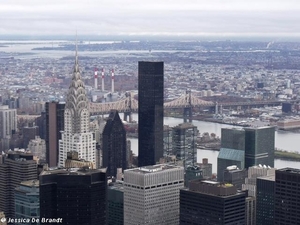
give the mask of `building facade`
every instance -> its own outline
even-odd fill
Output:
[[[48,163],[49,167],[55,167],[58,165],[59,147],[59,141],[61,138],[61,133],[64,129],[64,113],[65,103],[55,102],[46,102],[45,109],[45,130],[46,154],[46,162]]]
[[[45,163],[46,157],[46,145],[45,140],[42,139],[38,136],[36,136],[35,139],[30,140],[28,146],[28,150],[35,156],[39,158],[37,159],[44,161]]]
[[[173,145],[173,150],[175,153],[178,160],[182,160],[184,168],[187,169],[188,166],[192,166],[196,165],[197,161],[197,150],[196,141],[198,133],[197,127],[189,123],[182,123],[184,124],[180,124],[177,126],[173,127],[173,135],[172,139]]]
[[[298,204],[299,200],[300,192],[300,170],[293,168],[284,168],[282,169],[276,170],[275,175],[275,202],[274,207],[275,205],[274,213],[275,217],[274,220],[274,224],[276,225],[287,224],[285,225],[299,224],[300,218],[300,205]]]
[[[76,49],[76,53],[74,70],[71,82],[67,96],[65,108],[64,113],[64,130],[62,133],[62,138],[59,142],[59,161],[58,166],[63,167],[65,166],[65,161],[67,158],[67,152],[74,151],[78,152],[79,158],[88,161],[93,162],[96,166],[96,141],[92,131],[91,133],[89,128],[90,119],[89,106],[89,102],[86,93],[85,86],[81,78],[78,61],[77,51]]]
[[[274,225],[275,221],[274,220],[275,215],[274,214],[274,210],[275,188],[275,175],[271,175],[271,176],[258,177],[257,180],[257,190],[256,194],[257,198],[256,205],[256,225]]]
[[[275,127],[262,127],[258,128],[245,128],[245,167],[248,168],[252,166],[259,165],[259,164],[274,167],[275,142]]]
[[[240,129],[238,129],[222,128],[221,133],[221,147],[220,151],[218,155],[217,164],[217,177],[218,181],[222,182],[224,177],[224,172],[228,166],[236,165],[239,169],[244,169],[245,167],[245,131]]]
[[[13,133],[15,133],[17,130],[17,110],[15,109],[10,109],[8,105],[1,105],[0,108],[0,129],[1,151],[5,151],[9,149],[9,142],[12,137]]]
[[[91,170],[83,168],[68,171],[63,169],[53,170],[45,170],[41,173],[39,178],[40,186],[40,218],[61,218],[63,224],[78,224],[101,225],[106,225],[106,198],[107,184],[105,171],[97,170]],[[42,223],[45,224],[54,224],[52,223]]]
[[[123,172],[127,167],[127,155],[126,136],[126,132],[123,124],[120,118],[117,110],[112,110],[110,113],[105,126],[103,130],[102,137],[102,141],[103,163],[103,167],[107,169],[107,176],[112,176],[116,177],[117,171],[118,168],[122,168]]]
[[[31,180],[27,181],[23,181],[15,190],[15,217],[13,218],[20,219],[25,219],[31,222],[27,223],[25,223],[29,225],[34,224],[41,224],[36,222],[35,221],[39,220],[40,216],[39,194],[39,181],[37,180]],[[16,225],[20,225],[24,224],[23,222],[17,222]]]
[[[191,224],[198,225],[245,225],[245,202],[246,194],[245,192],[237,191],[236,187],[230,184],[225,184],[212,181],[200,180],[190,181],[189,189],[184,189],[180,190],[180,225],[187,225]]]
[[[3,211],[8,218],[14,218],[15,214],[15,205],[14,194],[15,188],[19,186],[20,182],[25,181],[37,179],[37,163],[33,159],[33,155],[29,153],[23,152],[19,152],[9,151],[6,157],[4,157],[3,162],[0,166],[0,179],[1,183],[0,188],[0,211]]]
[[[138,130],[139,134],[138,147],[138,166],[141,167],[151,165],[155,165],[163,156],[163,118],[164,110],[163,112],[164,94],[164,62],[139,62],[138,67],[138,99],[139,103],[138,112]]]
[[[107,224],[110,225],[123,225],[124,223],[124,190],[123,183],[121,182],[114,182],[109,184],[107,191],[107,205],[108,213]]]
[[[184,169],[181,167],[164,164],[149,166],[126,170],[124,174],[124,224],[129,225],[144,224],[155,225],[159,224],[170,225],[176,225],[179,221],[179,190],[184,187]]]

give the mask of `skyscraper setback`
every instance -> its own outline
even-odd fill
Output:
[[[163,110],[164,88],[164,62],[146,62],[140,61],[138,65],[138,98],[139,104],[138,113],[139,121],[138,128],[139,132],[138,157],[138,163],[139,167],[145,166],[152,165],[156,164],[163,155]]]
[[[62,138],[59,142],[59,161],[58,165],[62,167],[65,166],[65,161],[67,158],[67,152],[74,151],[78,152],[79,158],[85,160],[90,161],[96,164],[96,142],[92,132],[90,132],[89,128],[90,118],[89,107],[89,103],[86,94],[85,86],[81,78],[81,75],[79,69],[77,50],[77,46],[76,48],[75,65],[73,74],[67,97],[64,114],[64,132],[62,132]]]

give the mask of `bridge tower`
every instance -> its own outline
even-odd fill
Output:
[[[131,124],[132,120],[132,111],[131,98],[131,94],[130,92],[126,92],[126,97],[127,99],[125,101],[125,105],[124,116],[123,120],[126,121],[127,121],[128,116],[129,117],[129,121]]]
[[[190,90],[186,90],[185,99],[185,106],[183,112],[184,123],[185,121],[186,123],[188,118],[190,123],[191,121],[192,123],[192,105],[191,92]]]

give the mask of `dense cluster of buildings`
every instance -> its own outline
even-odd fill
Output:
[[[97,224],[122,225],[151,224],[155,225],[216,224],[248,225],[261,224],[298,224],[300,209],[296,206],[299,200],[300,174],[298,169],[288,168],[278,170],[274,169],[274,127],[247,128],[241,129],[222,129],[221,146],[218,158],[218,173],[216,178],[212,176],[212,166],[205,158],[201,163],[197,163],[196,150],[197,128],[189,123],[180,124],[171,129],[163,126],[164,74],[164,62],[138,62],[139,100],[139,139],[138,156],[134,162],[126,136],[126,132],[117,110],[112,110],[104,122],[102,118],[90,119],[87,94],[80,70],[76,51],[75,65],[65,103],[47,102],[45,112],[37,125],[33,124],[26,126],[23,140],[29,147],[25,150],[16,149],[10,150],[12,137],[16,132],[16,110],[5,106],[0,107],[0,120],[3,125],[1,130],[2,152],[0,159],[0,207],[1,217],[6,219],[8,223],[47,224],[57,223],[68,224]],[[42,133],[46,140],[38,137]]]

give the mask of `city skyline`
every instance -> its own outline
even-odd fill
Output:
[[[276,40],[285,37],[296,37],[300,36],[300,29],[296,25],[300,20],[300,3],[294,0],[286,2],[265,0],[261,1],[255,0],[248,4],[244,2],[233,0],[226,1],[214,0],[209,2],[205,1],[189,1],[188,3],[181,0],[160,2],[156,0],[149,2],[142,2],[134,0],[126,1],[126,4],[119,0],[98,2],[93,0],[84,3],[80,1],[72,1],[72,5],[69,0],[61,1],[43,1],[43,2],[32,0],[24,2],[19,0],[11,2],[1,1],[0,17],[3,22],[0,31],[1,35],[27,35],[31,36],[38,35],[44,36],[51,35],[74,35],[77,29],[83,35],[94,35],[98,36],[107,35],[136,35],[141,36],[145,35],[188,36],[217,36],[226,37],[237,36],[246,37],[250,36],[259,37],[268,36],[272,37]]]

